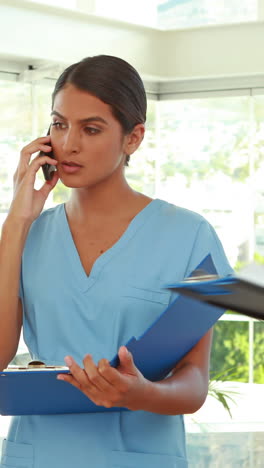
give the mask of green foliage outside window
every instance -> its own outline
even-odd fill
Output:
[[[227,372],[226,376],[226,380],[233,380],[241,382],[249,382],[249,323],[244,321],[225,321],[219,320],[214,327],[214,335],[211,359],[211,368],[214,373]],[[254,357],[253,380],[254,383],[264,384],[264,321],[254,321],[254,336],[253,353]],[[254,259],[256,263],[264,264],[264,257],[255,252]],[[244,264],[238,261],[234,269],[238,271],[243,268]],[[232,368],[232,374],[228,373]]]
[[[211,359],[211,369],[215,372],[228,371],[231,367],[235,376],[235,380],[242,382],[248,382],[249,378],[248,359],[249,361],[248,332],[248,322],[218,321],[214,328],[214,338]],[[234,380],[234,376],[233,374],[231,380]],[[229,377],[227,373],[227,380]]]
[[[249,329],[248,322],[230,321],[217,321],[217,323],[214,328],[214,336],[211,360],[211,370],[218,373],[233,369],[232,375],[227,375],[226,380],[233,380],[245,383],[249,381]],[[254,358],[253,381],[255,383],[264,384],[264,363],[263,359],[264,353],[264,322],[254,322]]]

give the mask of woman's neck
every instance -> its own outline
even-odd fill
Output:
[[[92,218],[97,221],[118,217],[132,218],[151,201],[151,198],[134,191],[126,182],[122,185],[112,188],[111,191],[101,188],[100,189],[96,187],[87,189],[86,188],[76,189],[72,189],[72,193],[70,198],[66,205],[67,216],[74,222],[82,224]]]

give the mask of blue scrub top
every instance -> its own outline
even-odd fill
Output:
[[[135,217],[119,240],[96,260],[88,277],[84,271],[71,234],[63,204],[43,212],[31,227],[23,253],[20,290],[24,316],[23,326],[24,338],[33,359],[42,360],[47,364],[64,365],[64,357],[71,354],[81,366],[84,355],[91,352],[96,362],[102,358],[112,359],[121,345],[126,343],[131,337],[141,335],[175,298],[177,293],[164,289],[163,285],[181,280],[190,274],[207,254],[211,253],[219,275],[229,274],[231,270],[218,237],[208,222],[200,215],[157,199],[152,201]],[[2,460],[0,467],[48,468],[161,468],[187,468],[183,417],[162,415],[143,411],[117,411],[101,413],[13,417],[7,440],[3,444]]]

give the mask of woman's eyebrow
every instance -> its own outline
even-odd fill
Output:
[[[91,117],[83,119],[78,120],[79,123],[88,123],[94,121],[100,122],[106,124],[104,125],[108,125],[107,121],[102,118],[103,117],[97,116],[91,116]],[[62,119],[64,120],[68,120],[65,117],[58,112],[54,110],[51,112],[51,116],[53,115],[57,116]]]

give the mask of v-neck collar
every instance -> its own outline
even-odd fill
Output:
[[[115,244],[98,257],[93,264],[90,275],[87,275],[83,267],[79,254],[72,236],[66,213],[65,204],[61,204],[59,207],[60,211],[60,227],[61,229],[60,236],[66,256],[67,256],[78,285],[83,292],[87,291],[94,283],[98,278],[105,264],[111,260],[127,243],[136,233],[139,228],[142,227],[147,220],[162,204],[162,200],[154,199],[147,205],[132,219],[127,228]]]

